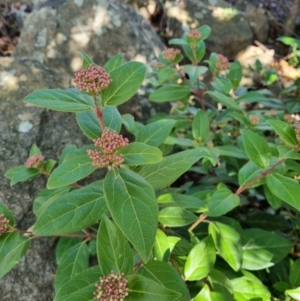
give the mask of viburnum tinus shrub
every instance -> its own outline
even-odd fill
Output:
[[[83,68],[74,76],[77,89],[61,90],[39,90],[28,95],[24,101],[45,108],[76,113],[77,124],[92,143],[81,147],[67,146],[62,153],[59,162],[45,158],[37,146],[33,146],[24,166],[12,167],[6,174],[12,185],[45,174],[48,178],[47,187],[35,197],[33,209],[37,217],[36,224],[23,236],[22,231],[15,228],[12,214],[4,205],[0,205],[0,275],[7,273],[25,253],[31,239],[37,236],[61,236],[56,248],[57,270],[54,283],[56,294],[54,301],[92,300],[233,301],[300,300],[299,220],[300,200],[299,195],[300,153],[300,128],[298,115],[290,111],[289,104],[277,99],[267,90],[251,91],[239,86],[242,75],[241,66],[238,61],[230,63],[222,54],[211,53],[209,60],[203,61],[205,53],[205,39],[211,34],[208,25],[186,32],[181,39],[173,39],[169,43],[181,46],[182,50],[170,48],[162,52],[148,81],[152,84],[150,100],[156,102],[170,102],[172,111],[155,114],[146,125],[134,121],[130,114],[120,115],[116,107],[130,99],[140,86],[146,74],[146,66],[137,62],[123,63],[123,54],[113,57],[101,68],[82,52]],[[105,177],[84,186],[77,184],[97,169],[106,169]],[[128,140],[125,134],[120,134],[122,123],[134,139]],[[98,265],[89,266],[89,257],[97,255]],[[181,50],[192,64],[179,65],[183,57]]]

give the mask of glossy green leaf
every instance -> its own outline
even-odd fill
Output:
[[[293,207],[300,211],[299,193],[300,189],[299,182],[293,179],[289,178],[277,173],[276,173],[268,175],[266,181],[267,185],[269,189],[274,195],[288,204]]]
[[[141,177],[137,174],[127,169],[120,169],[117,177],[113,171],[112,171],[107,174],[104,182],[104,191],[107,205],[116,224],[131,243],[144,261],[148,260],[152,250],[155,240],[158,218],[158,209],[156,204],[156,200],[153,188]]]
[[[232,145],[226,145],[222,146],[219,146],[215,147],[219,150],[220,154],[220,156],[225,156],[237,158],[242,159],[246,159],[248,158],[245,152],[242,150]]]
[[[184,52],[191,62],[195,63],[195,60],[197,64],[198,63],[202,60],[206,52],[206,47],[205,43],[201,40],[196,44],[195,51],[193,52],[191,46],[189,45],[182,45]],[[194,53],[195,52],[196,55],[194,55]]]
[[[243,231],[241,236],[243,247],[243,261],[242,268],[249,270],[258,270],[266,268],[271,266],[283,259],[290,251],[293,245],[290,241],[283,237],[275,233],[274,233],[260,229],[247,229]]]
[[[268,119],[267,122],[268,123],[272,126],[274,130],[280,137],[285,143],[292,145],[297,145],[298,143],[297,141],[295,132],[293,128],[287,123],[280,120],[276,120]]]
[[[210,294],[210,290],[208,285],[206,283],[203,288],[201,290],[192,300],[193,301],[212,301]]]
[[[78,92],[73,90],[51,89],[45,89],[39,90],[33,92],[29,94],[24,98],[24,102],[29,103],[41,107],[53,110],[68,112],[75,112],[86,111],[91,109],[90,103],[85,100],[83,96],[81,96]]]
[[[252,181],[262,174],[265,171],[262,169],[257,167],[252,161],[249,161],[239,170],[238,175],[238,181],[240,186],[244,186]],[[252,187],[256,187],[261,185],[264,184],[265,180],[266,179],[262,179],[258,181],[257,181],[250,186],[249,188]]]
[[[167,236],[162,230],[158,229],[157,230],[153,252],[156,259],[160,261],[168,262],[168,261],[170,257],[170,247]]]
[[[160,210],[158,219],[160,223],[161,223],[169,227],[179,227],[191,224],[197,220],[197,216],[189,211],[185,209],[178,207],[168,207],[161,210]]]
[[[12,213],[4,204],[0,202],[0,215],[2,214],[9,220],[9,224],[10,226],[14,226],[15,222],[15,221],[14,217]]]
[[[151,146],[144,143],[138,142],[134,142],[129,144],[129,145],[122,148],[116,153],[121,154],[122,154],[124,158],[124,160],[123,164],[126,165],[136,165],[153,164],[159,162],[163,159],[162,152],[156,147]]]
[[[85,228],[93,224],[99,220],[104,212],[107,210],[103,193],[102,185],[99,181],[79,189],[75,190],[63,195],[61,195],[54,199],[40,215],[37,220],[34,226],[33,231],[35,235],[41,235],[46,236],[73,233]]]
[[[86,177],[92,173],[96,168],[92,165],[92,161],[87,153],[86,148],[82,148],[75,151],[70,152],[63,162],[53,171],[48,180],[47,185],[47,189],[53,189],[62,187],[76,182]]]
[[[82,67],[83,69],[87,69],[89,66],[89,65],[93,64],[91,65],[96,65],[90,57],[89,55],[82,51],[79,51],[80,54],[82,58]]]
[[[126,298],[126,301],[171,301],[178,300],[180,294],[175,291],[170,290],[163,285],[147,277],[139,275],[132,275],[128,277],[129,281],[128,284],[129,290],[129,294]]]
[[[244,103],[250,103],[261,102],[265,100],[266,100],[266,96],[263,94],[259,92],[255,91],[250,91],[241,96],[237,98],[237,102],[239,103],[243,102]]]
[[[240,200],[238,196],[232,193],[230,189],[224,188],[222,188],[213,193],[213,194],[209,200],[207,205],[209,210],[205,213],[209,216],[214,216],[214,217],[223,215],[230,211],[234,208],[238,206],[240,204]]]
[[[249,159],[259,167],[263,168],[267,168],[270,164],[271,156],[271,152],[269,147],[265,139],[259,135],[251,131],[242,129],[241,131],[243,142],[244,147]]]
[[[41,150],[40,150],[36,144],[33,144],[30,149],[29,156],[29,157],[37,154],[42,154]]]
[[[184,72],[187,73],[192,84],[194,84],[196,83],[198,78],[202,75],[208,71],[208,68],[204,66],[185,65],[184,65],[183,68]]]
[[[232,84],[230,80],[228,78],[224,77],[223,77],[217,76],[219,77],[215,77],[213,82],[211,84],[214,88],[216,90],[221,93],[229,94],[232,88]]]
[[[170,101],[179,100],[186,97],[190,95],[191,92],[189,87],[184,85],[177,85],[173,84],[175,85],[166,85],[157,89],[151,95],[150,93],[149,100],[150,100],[154,102],[160,102],[158,103]]]
[[[300,286],[300,259],[297,259],[293,264],[291,267],[289,278],[289,281],[292,287],[294,288]]]
[[[60,237],[57,244],[55,249],[55,253],[56,263],[59,265],[64,255],[69,249],[78,244],[82,242],[83,238],[64,237]]]
[[[108,73],[112,72],[115,69],[119,67],[123,64],[124,54],[125,53],[120,53],[112,57],[105,63],[104,68]]]
[[[45,172],[48,175],[50,175],[50,174],[52,171],[57,162],[57,161],[52,159],[48,159],[48,161],[47,159],[44,166]]]
[[[286,295],[287,295],[293,299],[293,301],[295,300],[296,301],[300,301],[300,287],[297,288],[288,290],[285,291]]]
[[[114,69],[110,74],[111,79],[113,80],[111,84],[102,92],[102,101],[104,105],[115,106],[119,105],[125,102],[133,96],[137,91],[140,87],[145,77],[146,73],[146,67],[143,63],[137,62],[128,62]]]
[[[266,184],[262,187],[264,188],[264,193],[267,201],[273,209],[278,209],[282,204],[282,200],[274,195],[270,190]]]
[[[140,268],[137,273],[148,278],[153,280],[161,284],[171,291],[174,291],[181,295],[180,297],[175,299],[177,301],[190,301],[190,297],[189,292],[186,285],[174,267],[166,263],[157,261],[151,261]]]
[[[236,61],[230,64],[228,77],[231,81],[233,88],[236,89],[239,85],[242,78],[242,67],[239,61]]]
[[[209,232],[213,238],[215,246],[218,251],[220,256],[236,271],[240,269],[242,262],[242,247],[240,241],[240,236],[238,232],[231,227],[227,225],[223,224],[219,222],[211,222],[209,225]]]
[[[122,122],[126,128],[126,130],[136,136],[140,129],[144,127],[140,122],[135,122],[133,116],[129,114],[124,114],[120,117],[122,118]]]
[[[119,228],[105,215],[103,215],[99,228],[97,235],[97,252],[98,262],[103,274],[107,275],[113,270],[115,274],[119,274],[123,273],[126,275],[132,273],[133,267],[133,260],[132,253],[131,249],[127,240]]]
[[[261,283],[255,282],[245,277],[242,277],[231,280],[231,281],[234,291],[234,300],[239,301],[248,301],[256,298],[260,298],[261,301],[270,301],[271,297],[270,293],[267,288]]]
[[[210,127],[208,116],[203,110],[199,109],[195,116],[194,117],[192,125],[192,131],[194,139],[202,143],[206,143],[209,139]]]
[[[80,112],[76,114],[76,119],[79,126],[86,136],[92,140],[97,139],[102,132],[98,119],[93,111],[87,111],[85,112]],[[104,123],[105,127],[107,127],[119,133],[122,125],[121,116],[116,107],[105,106],[103,110],[103,115]]]
[[[227,107],[233,109],[240,110],[240,108],[238,104],[236,103],[234,99],[221,93],[217,91],[209,91],[205,94],[208,94],[213,99],[217,102],[218,102]]]
[[[191,281],[195,281],[200,280],[206,277],[210,272],[215,262],[216,258],[216,252],[213,240],[211,236],[209,236],[202,240],[197,244],[193,248],[188,255],[186,263],[185,262],[184,273],[186,280]]]
[[[221,293],[228,296],[228,301],[231,300],[233,300],[232,296],[233,292],[233,289],[230,281],[226,276],[226,275],[218,270],[214,269],[212,269],[210,273],[208,278],[212,286],[214,291]]]
[[[143,166],[139,172],[140,176],[146,179],[147,182],[151,184],[154,189],[164,188],[170,185],[179,177],[185,172],[195,163],[201,158],[203,157],[204,152],[200,150],[194,149],[196,150],[186,150],[166,157],[160,162],[155,164]]]
[[[187,209],[196,209],[206,211],[206,203],[197,197],[190,195],[175,193],[166,193],[161,195],[157,198],[157,202],[160,207],[181,207]]]
[[[98,265],[93,267],[86,269],[72,278],[67,281],[64,285],[57,293],[53,301],[95,301],[93,293],[95,290],[95,283],[99,281],[99,279],[102,275],[101,271]]]
[[[36,216],[39,216],[39,210],[43,204],[49,201],[52,197],[56,197],[60,195],[68,193],[71,189],[72,188],[68,186],[66,187],[51,190],[45,189],[44,189],[39,192],[34,200],[33,208],[33,212],[34,212]]]
[[[277,147],[279,154],[279,158],[282,159],[282,158],[287,159],[300,160],[300,153],[295,151],[294,150],[290,148],[285,146],[280,145]]]
[[[203,25],[199,27],[198,30],[201,34],[201,40],[207,39],[209,36],[211,32],[211,27],[207,25]]]
[[[175,120],[169,119],[161,119],[159,120],[146,125],[139,130],[136,135],[136,141],[138,142],[142,142],[152,146],[158,146],[162,144],[169,135],[172,129],[176,122]]]
[[[159,82],[162,83],[170,79],[174,79],[176,75],[178,78],[178,73],[176,69],[177,68],[167,66],[159,70],[158,75]]]
[[[3,175],[10,180],[10,185],[12,186],[19,182],[27,181],[32,179],[35,178],[40,175],[40,171],[38,169],[34,168],[29,168],[23,165],[19,165],[21,166],[15,166],[9,169],[9,170]]]
[[[80,243],[75,245],[66,251],[61,260],[56,271],[54,282],[54,286],[56,291],[63,287],[66,282],[89,267],[89,254],[87,245],[84,243]]]
[[[22,236],[17,232],[12,232],[4,234],[0,237],[0,279],[13,268],[25,254],[30,244],[30,241],[28,237]]]

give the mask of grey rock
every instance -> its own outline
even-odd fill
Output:
[[[97,64],[103,65],[111,56],[123,51],[127,60],[138,60],[148,63],[155,59],[155,55],[163,49],[163,45],[151,27],[134,9],[129,7],[121,1],[89,0],[73,0],[61,1],[61,6],[46,5],[46,1],[34,0],[35,8],[31,14],[26,17],[19,44],[11,58],[0,58],[0,159],[0,201],[6,204],[14,214],[17,228],[25,230],[31,227],[36,220],[32,210],[32,204],[35,196],[46,185],[46,179],[42,177],[26,183],[19,183],[11,188],[4,174],[11,167],[22,164],[26,161],[31,146],[34,142],[39,146],[46,158],[58,159],[63,148],[70,143],[79,146],[89,142],[78,128],[74,114],[60,113],[26,105],[22,101],[25,96],[35,90],[46,88],[67,88],[71,86],[73,73],[81,67],[81,59],[77,51],[82,50],[89,54]],[[54,295],[53,280],[56,267],[54,255],[55,239],[45,238],[32,241],[29,251],[16,267],[0,280],[0,301],[51,301]],[[140,93],[120,109],[123,113],[133,113],[138,120],[144,120],[155,113],[155,107],[150,104],[142,88]]]

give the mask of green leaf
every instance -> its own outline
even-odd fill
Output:
[[[197,244],[193,248],[190,252],[187,258],[184,269],[184,273],[186,280],[191,281],[195,281],[200,280],[206,277],[210,272],[215,262],[216,258],[216,253],[214,243],[212,237],[208,235],[208,237],[202,240]]]
[[[198,78],[202,75],[208,71],[208,68],[204,66],[185,65],[184,65],[183,68],[184,72],[187,73],[192,84],[194,84],[196,83]]]
[[[292,300],[299,301],[300,301],[300,287],[297,288],[288,290],[285,291],[285,294],[292,298],[294,299]]]
[[[166,85],[157,89],[149,96],[149,100],[160,103],[170,101],[179,100],[186,97],[190,95],[191,92],[189,87],[184,85],[178,85],[172,84],[174,85]]]
[[[209,91],[205,93],[208,94],[213,99],[217,102],[218,102],[227,107],[233,109],[240,110],[240,108],[238,104],[236,103],[234,99],[221,93],[217,91]]]
[[[47,185],[47,189],[53,189],[62,187],[76,182],[86,177],[92,173],[96,168],[92,165],[92,161],[88,155],[85,146],[83,148],[70,152],[63,162],[53,171],[48,180]]]
[[[290,251],[293,245],[290,241],[279,235],[271,232],[259,229],[247,229],[243,231],[241,236],[243,247],[243,261],[242,268],[250,270],[257,270],[264,269],[273,265],[277,263],[285,257]]]
[[[41,190],[38,194],[34,200],[33,208],[33,212],[34,212],[36,216],[39,216],[39,210],[43,204],[49,201],[50,203],[50,199],[53,197],[56,197],[60,195],[68,193],[71,189],[71,187],[67,186],[69,187],[65,187],[57,189],[50,190],[46,189]]]
[[[126,130],[134,135],[136,135],[143,126],[144,125],[139,122],[135,122],[133,116],[129,114],[124,114],[120,117],[122,118],[122,122],[126,128]]]
[[[170,257],[170,248],[167,235],[162,231],[162,230],[158,229],[157,230],[154,247],[153,250],[155,258],[160,261],[168,262],[168,261]]]
[[[237,158],[242,159],[248,159],[248,158],[245,152],[242,150],[234,146],[230,145],[225,145],[223,146],[219,146],[215,147],[219,150],[220,154],[220,156],[225,156]]]
[[[219,77],[215,77],[214,80],[211,84],[214,88],[216,90],[220,92],[221,93],[229,94],[232,88],[232,84],[230,80],[228,78],[224,77],[217,76]]]
[[[197,220],[197,216],[189,211],[185,209],[178,207],[168,207],[161,210],[160,210],[158,219],[160,223],[164,224],[168,227],[179,227],[191,224]]]
[[[185,45],[189,45],[187,41],[185,40],[187,39],[178,38],[174,38],[176,39],[172,39],[169,41],[169,45],[181,45],[179,46]]]
[[[244,186],[262,174],[265,171],[262,169],[257,167],[252,161],[249,161],[239,170],[238,175],[239,186]],[[265,180],[264,178],[254,183],[248,188],[252,187],[256,187],[261,185],[264,184]]]
[[[57,293],[53,301],[95,301],[93,293],[96,289],[95,284],[99,279],[102,275],[99,266],[93,266],[93,267],[86,269],[72,278],[67,281],[64,285]]]
[[[260,102],[266,100],[266,96],[263,94],[259,92],[254,91],[250,91],[241,96],[237,98],[237,102],[239,103],[243,102],[244,103],[251,103]]]
[[[300,286],[300,259],[297,259],[293,264],[291,267],[289,278],[289,281],[291,285],[293,288],[296,287]]]
[[[192,125],[192,130],[193,136],[195,140],[199,141],[204,144],[205,143],[209,140],[210,134],[210,126],[208,116],[203,110],[199,109],[195,116],[194,117]]]
[[[150,146],[144,143],[136,142],[134,142],[122,148],[116,153],[121,154],[124,156],[124,160],[123,164],[126,165],[136,165],[153,164],[161,161],[163,157],[161,150],[156,147]]]
[[[14,226],[15,222],[14,217],[12,213],[4,204],[0,202],[0,215],[2,214],[9,220],[9,224],[10,226]]]
[[[212,301],[210,294],[210,290],[207,284],[205,284],[201,291],[191,300],[194,301]]]
[[[76,245],[82,242],[83,238],[60,237],[56,246],[55,251],[56,263],[59,265],[66,252],[71,248]]]
[[[57,162],[58,161],[51,159],[47,159],[49,160],[46,160],[44,168],[45,169],[45,173],[49,176],[52,171]]]
[[[123,234],[115,224],[105,215],[103,215],[99,228],[97,235],[97,254],[99,265],[101,270],[104,275],[108,275],[112,270],[117,274],[123,273],[126,275],[131,274],[133,269],[133,258],[131,249],[127,240]]]
[[[154,281],[149,278],[144,277],[140,275],[132,275],[128,277],[129,280],[128,284],[129,290],[129,294],[126,298],[126,301],[171,301],[178,300],[180,294],[175,291],[167,289],[165,286]]]
[[[251,279],[249,279],[246,277],[241,277],[231,280],[231,281],[234,291],[234,300],[239,301],[248,301],[257,298],[262,301],[269,301],[271,300],[271,296],[268,290],[262,283],[256,282]]]
[[[100,181],[98,181],[85,187],[78,189],[57,197],[47,206],[47,210],[42,211],[37,220],[32,231],[36,235],[41,235],[46,236],[73,233],[85,228],[93,224],[99,220],[104,212],[107,210],[103,194],[103,189]]]
[[[207,39],[209,36],[211,32],[211,30],[210,26],[206,25],[203,25],[199,27],[198,30],[201,34],[201,40]]]
[[[137,62],[128,62],[114,69],[110,74],[111,79],[113,80],[111,84],[102,92],[102,101],[104,105],[115,106],[119,105],[125,102],[131,98],[137,91],[140,87],[145,77],[146,73],[146,67],[143,63]]]
[[[27,181],[32,179],[35,178],[40,175],[40,173],[39,169],[33,168],[29,168],[23,165],[19,165],[21,166],[15,166],[9,169],[9,170],[3,175],[11,181],[10,184],[12,186],[19,182]]]
[[[266,121],[271,125],[274,130],[280,137],[284,142],[290,145],[292,145],[294,146],[298,144],[294,129],[287,123],[279,120],[274,120],[270,119]]]
[[[208,210],[206,213],[207,216],[214,216],[214,217],[223,215],[230,211],[234,208],[238,206],[240,204],[240,200],[238,196],[232,193],[229,189],[225,188],[221,188],[215,192],[214,193],[211,197],[208,202]]]
[[[246,152],[250,160],[258,166],[262,168],[266,168],[269,167],[271,158],[271,152],[266,140],[259,135],[251,131],[242,129],[241,131],[243,143]]]
[[[155,164],[143,166],[139,172],[140,176],[146,179],[147,182],[151,184],[154,189],[164,188],[170,185],[179,177],[184,173],[196,162],[202,157],[204,152],[200,150],[194,149],[196,150],[186,150],[166,157],[160,162]]]
[[[29,157],[37,154],[42,154],[41,150],[38,148],[36,144],[33,144],[31,147],[29,154]]]
[[[97,139],[102,132],[98,119],[93,111],[86,111],[84,112],[80,112],[76,114],[76,119],[79,126],[84,133],[90,140]],[[121,116],[116,107],[105,106],[103,110],[103,115],[104,123],[105,127],[107,127],[118,132],[120,131],[122,125]]]
[[[96,65],[90,57],[90,56],[85,53],[86,52],[80,51],[79,52],[81,56],[83,61],[82,63],[82,67],[83,69],[87,69],[89,66],[90,65]]]
[[[195,50],[195,52],[196,56],[194,56],[192,49],[190,45],[182,45],[182,47],[186,55],[189,59],[192,62],[196,61],[196,63],[198,63],[202,60],[204,56],[206,51],[206,47],[205,43],[201,40],[200,39],[196,45]]]
[[[279,154],[279,158],[282,159],[287,159],[300,160],[300,154],[292,149],[288,147],[280,145],[277,147]]]
[[[157,261],[152,261],[144,265],[138,270],[138,274],[153,280],[158,283],[164,286],[168,289],[176,292],[182,296],[173,300],[180,301],[190,301],[190,297],[189,292],[186,285],[174,267],[166,263]]]
[[[0,279],[13,268],[25,254],[30,244],[30,240],[28,237],[22,236],[17,232],[12,232],[3,234],[0,238]]]
[[[211,222],[209,225],[209,233],[213,238],[215,245],[216,249],[219,251],[219,255],[231,266],[233,270],[237,271],[240,269],[242,262],[242,248],[240,242],[240,236],[238,232],[231,227],[227,225],[223,224],[219,222]]]
[[[270,190],[266,184],[264,185],[263,185],[265,197],[267,201],[273,209],[278,209],[282,204],[282,200],[274,195]]]
[[[239,61],[236,61],[230,64],[228,77],[231,81],[232,85],[234,89],[238,88],[239,85],[242,78],[242,67]]]
[[[225,274],[213,268],[209,275],[209,280],[212,286],[214,291],[221,293],[228,296],[228,301],[232,299],[231,296],[233,293],[233,289],[230,281],[226,276]]]
[[[155,195],[152,187],[141,177],[137,174],[127,169],[119,169],[119,174],[117,178],[112,170],[106,175],[104,183],[104,191],[107,205],[116,224],[131,243],[144,261],[148,260],[152,250],[155,240],[158,218],[158,212]]]
[[[293,207],[300,211],[299,192],[300,187],[298,182],[296,180],[289,178],[277,173],[273,173],[275,174],[271,174],[266,178],[266,182],[269,189],[274,195],[288,204]]]
[[[187,209],[192,209],[203,210],[198,212],[201,212],[206,211],[206,203],[197,197],[190,195],[175,193],[166,193],[161,195],[157,198],[157,202],[160,207],[181,207]]]
[[[108,60],[104,66],[104,69],[109,73],[113,71],[115,69],[119,67],[123,64],[124,54],[125,53],[120,53],[112,57]]]
[[[162,83],[170,79],[176,78],[174,77],[179,75],[177,71],[174,67],[169,67],[167,66],[159,70],[158,75],[159,82]]]
[[[55,291],[57,292],[59,289],[63,287],[66,282],[89,267],[89,254],[87,244],[83,242],[75,245],[66,251],[61,260],[58,266],[55,277],[54,282]]]
[[[90,110],[91,106],[89,102],[85,100],[83,96],[82,96],[76,91],[72,90],[50,89],[45,89],[39,90],[33,92],[29,94],[24,98],[24,102],[32,104],[41,107],[54,110],[68,112],[77,112]]]
[[[175,120],[169,119],[161,119],[159,120],[146,125],[139,130],[136,135],[136,141],[138,142],[142,142],[152,146],[158,146],[162,144],[169,135],[176,122]]]

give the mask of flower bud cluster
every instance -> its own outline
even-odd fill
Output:
[[[34,154],[36,155],[31,156],[26,160],[25,165],[26,166],[29,168],[40,168],[43,162],[45,157],[43,155],[39,154]]]
[[[5,216],[4,214],[0,214],[0,237],[9,230],[9,221]]]
[[[109,86],[112,81],[110,77],[109,73],[106,72],[105,69],[100,66],[97,66],[91,65],[86,69],[82,69],[75,73],[75,76],[74,81],[76,85],[76,86],[79,90],[84,91],[90,94],[97,94],[101,92],[101,91]]]
[[[99,149],[93,150],[88,150],[87,152],[89,156],[93,161],[92,165],[96,167],[101,168],[107,167],[112,168],[119,166],[123,163],[124,159],[122,154],[116,154],[116,151],[128,145],[129,141],[127,138],[123,138],[123,136],[109,129],[105,129],[102,134],[100,138],[93,140],[94,144]]]
[[[175,60],[177,56],[178,55],[180,54],[180,50],[178,49],[172,48],[168,48],[162,52],[164,59],[165,59],[171,62]]]
[[[250,115],[249,118],[250,123],[252,126],[257,125],[260,121],[260,119],[258,115]]]
[[[199,41],[201,37],[201,33],[196,29],[192,29],[188,32],[187,37],[188,41],[192,43],[193,44],[194,44],[198,41]]]
[[[228,60],[228,58],[221,54],[219,54],[216,59],[216,68],[220,71],[225,70],[229,68],[230,64]]]
[[[94,293],[94,298],[98,301],[121,301],[128,296],[128,280],[124,278],[124,273],[118,275],[114,274],[114,271],[110,271],[112,272],[107,276],[100,277],[99,281],[100,282],[95,284],[96,288],[97,288],[95,292]]]

